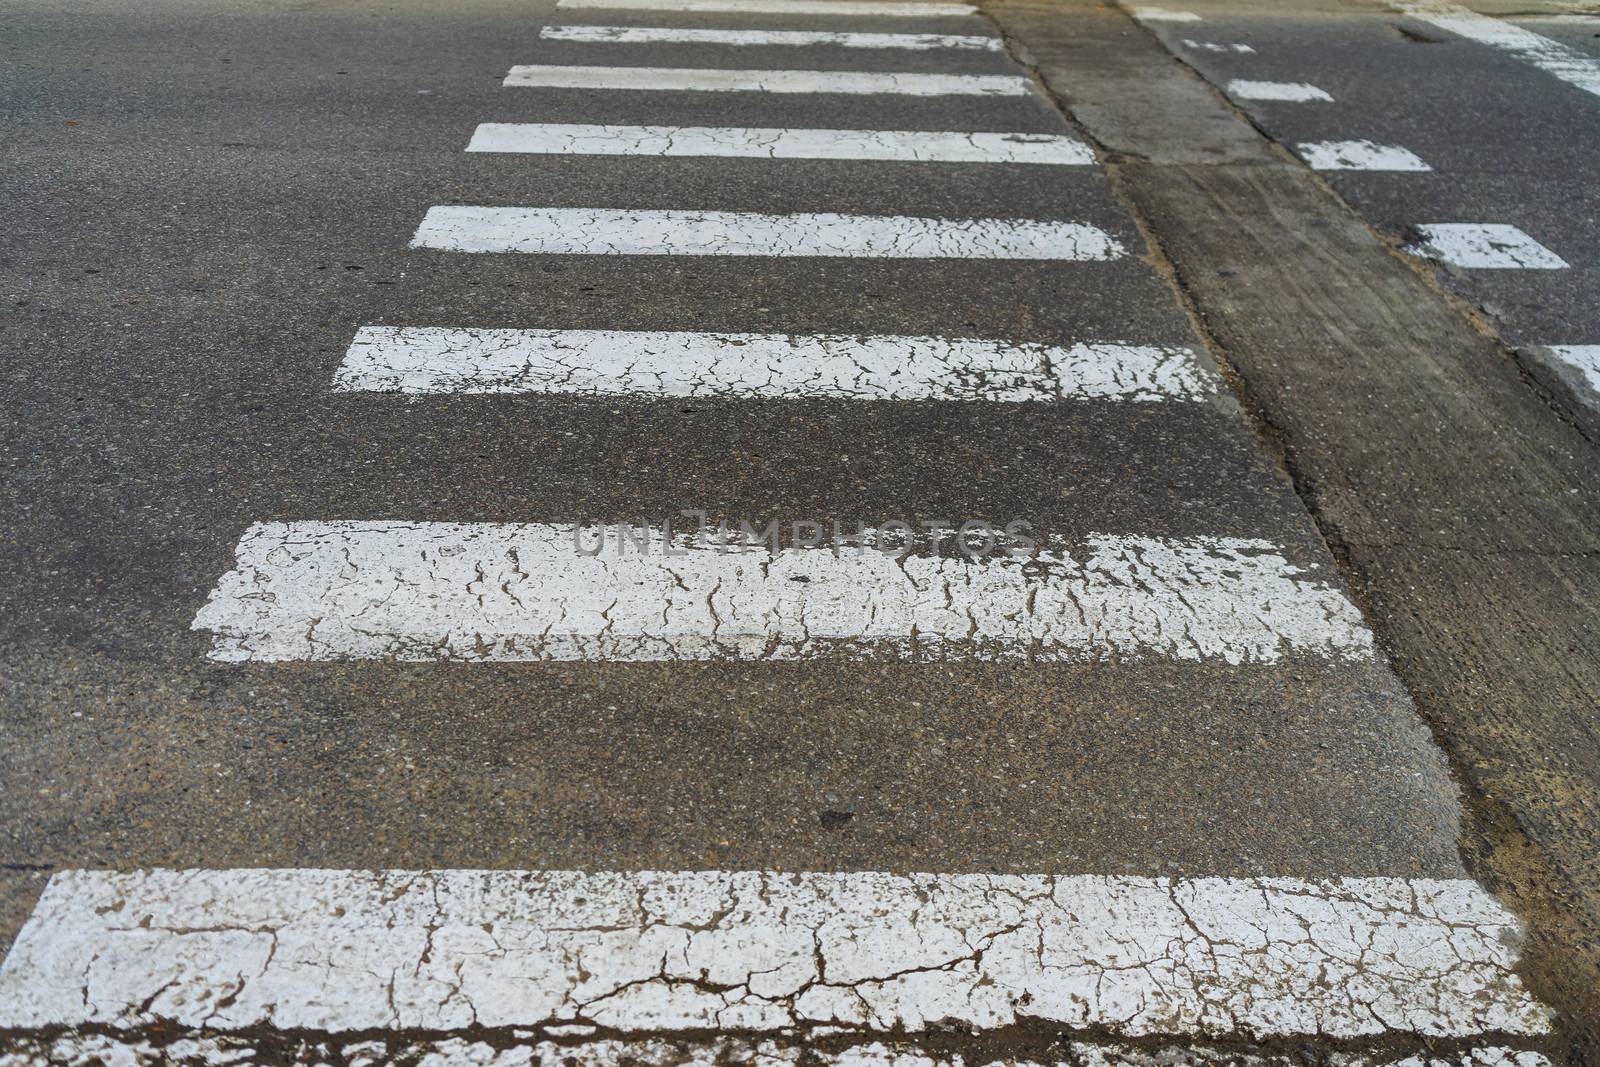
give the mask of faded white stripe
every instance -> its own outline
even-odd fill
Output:
[[[859,49],[890,49],[920,51],[944,49],[1001,51],[1002,43],[999,38],[977,35],[761,30],[746,30],[578,25],[545,27],[539,35],[546,40],[586,43],[673,43],[742,46],[830,46]]]
[[[1254,54],[1255,50],[1251,46],[1241,43],[1223,43],[1184,38],[1182,43],[1189,48],[1213,53],[1232,54]]]
[[[1121,245],[1097,227],[1079,223],[994,219],[947,219],[829,214],[774,215],[751,213],[593,209],[552,209],[436,206],[429,209],[410,246],[474,253],[551,253],[614,255],[709,255],[821,257],[1109,260],[1125,254]]]
[[[1392,6],[1408,15],[1474,41],[1507,51],[1537,68],[1589,93],[1600,96],[1600,61],[1572,47],[1529,30],[1468,9],[1457,4],[1432,0],[1424,2],[1405,2],[1401,1]]]
[[[1265,101],[1294,102],[1331,102],[1333,98],[1323,90],[1310,84],[1236,79],[1227,83],[1226,90],[1229,95],[1242,99]]]
[[[1468,269],[1562,269],[1570,267],[1567,262],[1517,227],[1504,224],[1440,223],[1415,226],[1421,240],[1405,248],[1408,253],[1432,258],[1451,265]]]
[[[1547,350],[1564,363],[1580,373],[1591,389],[1600,392],[1600,345],[1557,345],[1547,347]]]
[[[563,124],[484,123],[478,126],[466,151],[518,153],[762,158],[769,159],[841,159],[921,162],[1006,163],[1062,165],[1093,165],[1095,156],[1086,144],[1069,136],[1025,133],[714,127],[630,126]]]
[[[1426,172],[1433,169],[1409,150],[1402,147],[1380,145],[1368,140],[1303,142],[1296,147],[1309,166],[1318,170],[1352,170],[1375,171]]]
[[[1197,14],[1188,11],[1167,9],[1156,7],[1135,7],[1132,12],[1133,17],[1141,21],[1190,22],[1201,22],[1201,17]]]
[[[642,10],[684,12],[711,12],[786,15],[830,15],[884,17],[931,17],[968,16],[976,14],[976,6],[964,3],[914,2],[873,2],[869,0],[558,0],[557,8],[569,9]]]
[[[551,660],[794,660],[837,656],[850,659],[1081,662],[1147,659],[1271,663],[1291,654],[1358,660],[1372,656],[1372,638],[1353,606],[1335,587],[1308,577],[1265,542],[1228,538],[1175,539],[1090,535],[1076,554],[1052,542],[1031,558],[893,554],[889,539],[868,533],[868,547],[779,549],[736,534],[720,545],[689,534],[631,528],[626,539],[615,529],[557,524],[305,521],[256,523],[236,547],[236,568],[222,577],[192,626],[213,633],[212,659],[225,662],[354,659],[502,661]]]
[[[54,875],[0,972],[0,1028],[141,1027],[283,1032],[488,1031],[593,1025],[645,1039],[692,1031],[799,1032],[846,1025],[863,1036],[1040,1023],[1131,1038],[1148,1036],[1372,1038],[1395,1033],[1438,1038],[1542,1034],[1551,1020],[1515,975],[1517,922],[1472,881],[1376,878],[1326,880],[949,874],[722,872],[159,870],[134,872],[68,871]]]
[[[540,65],[520,65],[512,68],[502,84],[514,87],[571,88],[608,90],[757,92],[787,94],[878,94],[920,96],[975,95],[1023,96],[1031,91],[1031,83],[1021,76],[845,71],[769,70]]]
[[[454,328],[361,327],[333,381],[335,390],[414,393],[530,393],[599,396],[885,400],[1051,401],[1072,398],[1148,401],[1206,399],[1216,394],[1216,384],[1188,349],[1096,343],[1062,346],[961,338]]]

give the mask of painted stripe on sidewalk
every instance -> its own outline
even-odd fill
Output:
[[[654,11],[735,13],[785,15],[829,15],[883,17],[943,17],[976,15],[976,6],[965,3],[924,2],[873,2],[869,0],[558,0],[557,7],[565,9],[645,10]]]
[[[539,35],[542,39],[578,43],[674,43],[743,46],[829,46],[860,49],[891,49],[921,51],[944,49],[1002,51],[1000,38],[976,35],[764,30],[744,30],[576,25],[544,27]]]
[[[1332,102],[1333,98],[1327,92],[1311,84],[1236,79],[1228,82],[1226,88],[1228,94],[1240,99],[1283,102]]]
[[[1532,31],[1471,10],[1458,4],[1426,0],[1426,2],[1398,2],[1392,6],[1407,15],[1479,43],[1504,50],[1537,68],[1588,93],[1600,96],[1600,61],[1575,48]]]
[[[1100,343],[1060,346],[973,339],[903,336],[833,336],[367,326],[360,328],[334,380],[334,390],[413,393],[526,393],[598,396],[884,400],[1052,401],[1073,398],[1139,401],[1204,400],[1216,395],[1216,383],[1188,349]]]
[[[1516,226],[1503,224],[1461,223],[1438,223],[1415,226],[1420,240],[1403,249],[1410,254],[1431,258],[1447,264],[1467,269],[1566,269],[1571,265]]]
[[[430,207],[410,247],[477,253],[516,253],[622,255],[705,255],[901,258],[1110,260],[1125,254],[1121,244],[1104,232],[1088,224],[1000,219],[947,219],[829,214],[768,215],[756,213],[591,209],[500,208],[450,205]]]
[[[1095,161],[1091,148],[1075,138],[1062,135],[986,132],[862,130],[795,128],[690,127],[510,123],[479,124],[466,151],[475,152],[706,157],[742,157],[776,159],[843,159],[884,161],[1092,165]]]
[[[758,92],[784,94],[876,94],[922,96],[968,95],[989,96],[1022,96],[1031,92],[1031,83],[1021,76],[845,71],[765,70],[549,65],[521,65],[512,67],[503,84],[512,87],[567,88],[600,90],[657,91]]]
[[[1297,145],[1297,151],[1310,167],[1319,170],[1337,170],[1429,172],[1432,168],[1409,150],[1403,147],[1380,145],[1368,140],[1304,142]]]
[[[1440,1039],[1541,1034],[1551,1020],[1515,975],[1517,922],[1472,881],[1359,878],[1328,880],[887,873],[223,870],[113,872],[70,870],[53,876],[0,971],[0,1028],[202,1028],[207,1031],[418,1032],[478,1039],[501,1032],[586,1025],[649,1040],[696,1031],[800,1034],[843,1025],[862,1038],[1038,1023],[1124,1038],[1159,1036],[1355,1039],[1397,1034]]]
[[[1352,661],[1372,657],[1372,636],[1344,594],[1291,565],[1267,542],[1229,538],[1170,539],[1091,535],[1076,552],[1050,543],[1029,558],[994,555],[975,558],[893,553],[900,541],[868,531],[866,546],[772,548],[755,538],[732,532],[727,542],[652,529],[543,524],[301,521],[254,523],[236,547],[236,568],[222,577],[192,626],[214,634],[210,659],[227,662],[356,659],[496,661],[575,660],[798,660],[836,656],[858,660],[1098,662],[1112,659],[1275,663],[1291,653]]]

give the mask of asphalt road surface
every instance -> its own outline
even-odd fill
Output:
[[[0,1062],[1118,1063],[1547,1064],[1562,1061],[1558,1014],[1520,977],[1518,920],[1466,872],[1457,784],[1280,462],[1245,414],[1097,153],[987,20],[956,5],[620,4],[337,2],[64,5],[27,0],[7,13],[3,348],[12,355],[4,437],[0,733]],[[1349,136],[1408,146],[1439,173],[1333,176],[1383,226],[1485,219],[1517,225],[1570,264],[1556,281],[1462,281],[1467,297],[1502,307],[1513,344],[1600,342],[1593,304],[1592,99],[1483,46],[1421,43],[1385,27],[1220,20],[1206,32],[1256,52],[1183,58],[1214,75],[1325,83],[1335,105],[1261,105],[1261,123],[1286,140],[1332,137],[1347,106]],[[1442,100],[1486,84],[1541,100],[1538,125],[1493,102],[1442,117],[1424,92],[1373,84],[1398,65]]]

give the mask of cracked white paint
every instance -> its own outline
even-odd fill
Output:
[[[1307,1067],[1301,1053],[1240,1052],[1237,1048],[1208,1048],[1192,1043],[1150,1051],[1127,1045],[1066,1041],[1064,1059],[1055,1046],[1034,1055],[996,1056],[928,1048],[911,1039],[859,1040],[836,1049],[763,1037],[714,1036],[691,1042],[662,1038],[620,1039],[594,1036],[591,1027],[557,1027],[565,1041],[542,1040],[527,1030],[520,1036],[497,1035],[494,1043],[466,1036],[371,1039],[302,1033],[268,1040],[259,1035],[196,1035],[163,1042],[130,1034],[116,1037],[93,1033],[12,1039],[9,1053],[0,1050],[0,1067],[253,1067],[281,1067],[286,1063],[358,1067],[571,1067],[576,1062],[586,1067]],[[1406,1056],[1317,1049],[1320,1067],[1553,1067],[1547,1057],[1535,1051],[1485,1045],[1462,1053]]]
[[[1600,345],[1554,345],[1545,349],[1563,363],[1577,371],[1592,390],[1600,394]]]
[[[1304,142],[1297,145],[1297,151],[1312,169],[1329,171],[1340,170],[1417,172],[1429,172],[1432,168],[1408,149],[1397,146],[1380,145],[1368,140]]]
[[[740,30],[673,27],[635,27],[592,25],[546,26],[539,32],[542,39],[581,43],[671,43],[740,46],[828,46],[858,49],[883,49],[925,51],[946,49],[959,50],[1002,51],[1001,39],[989,36],[922,33],[888,33],[778,30]]]
[[[1111,1044],[1072,1042],[1073,1059],[1059,1067],[1307,1067],[1306,1045],[1293,1052],[1240,1052],[1234,1049],[1212,1049],[1190,1045],[1149,1050]],[[1402,1056],[1396,1053],[1336,1051],[1315,1048],[1315,1062],[1322,1067],[1552,1067],[1550,1060],[1540,1052],[1490,1045],[1456,1053],[1431,1053]]]
[[[1566,269],[1569,264],[1519,228],[1504,224],[1458,223],[1421,224],[1415,228],[1421,240],[1404,249],[1410,254],[1432,258],[1444,263],[1467,269]]]
[[[1333,98],[1325,91],[1313,85],[1300,83],[1235,79],[1228,82],[1226,88],[1228,94],[1240,99],[1283,102],[1332,102]]]
[[[878,2],[874,0],[558,0],[557,8],[567,9],[646,10],[653,11],[734,13],[784,15],[829,15],[883,17],[933,17],[970,16],[976,14],[976,6],[965,3],[922,2]]]
[[[1600,96],[1600,61],[1575,48],[1532,31],[1471,10],[1460,5],[1439,0],[1422,0],[1422,2],[1398,2],[1391,6],[1410,16],[1476,42],[1506,51],[1535,67],[1589,93]]]
[[[1081,223],[1001,219],[951,219],[831,214],[783,214],[583,208],[558,209],[461,206],[431,206],[412,240],[411,247],[474,253],[554,253],[604,255],[705,255],[821,257],[1106,260],[1120,257],[1125,251],[1115,239],[1096,227]]]
[[[213,870],[113,872],[74,870],[54,875],[0,971],[0,1029],[76,1027],[348,1032],[494,1030],[599,1026],[645,1040],[690,1030],[881,1035],[1038,1022],[1129,1037],[1324,1037],[1534,1035],[1547,1031],[1550,1018],[1514,974],[1518,928],[1514,918],[1471,881],[1362,878],[1325,880],[951,874],[700,872]]]
[[[466,150],[470,152],[707,157],[745,157],[771,159],[843,159],[884,161],[1090,165],[1096,161],[1090,147],[1074,137],[1052,134],[943,131],[847,130],[808,128],[699,127],[510,123],[480,123]]]
[[[786,94],[875,94],[921,96],[971,95],[982,96],[1024,96],[1032,91],[1032,83],[1022,76],[819,70],[773,70],[597,66],[536,64],[513,66],[502,84],[511,87],[526,87],[648,91],[756,92]]]
[[[366,326],[359,330],[334,379],[335,390],[415,393],[534,393],[594,396],[776,398],[784,399],[1039,401],[1081,398],[1145,401],[1206,399],[1216,394],[1216,382],[1187,349],[1101,343],[1061,346],[940,337],[788,335]]]
[[[1255,50],[1250,45],[1241,43],[1227,43],[1207,41],[1185,38],[1182,43],[1187,47],[1192,49],[1214,53],[1227,54],[1254,54]]]
[[[1273,663],[1292,653],[1357,661],[1372,657],[1372,639],[1353,605],[1334,587],[1306,577],[1265,542],[1227,538],[1180,540],[1092,535],[1077,554],[1050,543],[1031,558],[899,555],[873,548],[785,547],[776,552],[747,535],[719,545],[692,534],[634,528],[625,542],[615,528],[549,524],[298,521],[253,524],[236,547],[236,568],[222,577],[192,626],[213,633],[212,659],[227,662],[375,658],[411,661],[806,659],[835,655],[854,659],[1084,662],[1123,659]]]

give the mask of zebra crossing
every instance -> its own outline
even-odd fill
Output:
[[[1308,522],[1260,452],[1108,194],[1088,146],[1070,130],[921,128],[949,99],[1038,108],[1035,90],[965,4],[836,0],[561,0],[556,11],[817,19],[815,28],[552,26],[538,39],[583,48],[833,49],[908,52],[918,70],[519,64],[505,77],[504,93],[581,91],[596,122],[482,122],[465,149],[476,161],[602,167],[617,157],[664,166],[974,168],[1060,175],[1051,210],[1017,218],[996,200],[920,205],[916,178],[872,189],[864,200],[906,200],[899,215],[819,199],[782,212],[735,206],[709,181],[696,204],[577,202],[579,183],[544,201],[525,183],[511,203],[432,203],[411,238],[413,256],[628,270],[640,285],[675,262],[796,263],[763,307],[804,304],[805,271],[884,268],[956,290],[995,270],[1102,328],[1077,335],[885,331],[872,297],[828,308],[835,330],[778,329],[746,310],[690,309],[683,321],[602,328],[550,321],[487,324],[447,310],[397,324],[350,323],[353,340],[323,386],[353,404],[398,401],[395,419],[459,397],[487,404],[604,404],[620,425],[682,399],[717,403],[730,435],[759,420],[898,420],[905,433],[945,439],[971,482],[1018,513],[912,524],[885,512],[827,505],[758,533],[728,524],[759,503],[722,488],[717,470],[683,481],[671,503],[714,511],[715,524],[680,530],[646,519],[571,522],[570,510],[497,521],[457,516],[264,515],[244,531],[193,624],[197,651],[223,670],[313,670],[325,663],[436,664],[465,671],[722,667],[743,672],[843,665],[934,671],[1010,671],[1085,687],[1123,716],[1172,700],[1206,720],[1327,719],[1395,742],[1394,767],[1303,789],[1335,850],[1363,856],[1359,870],[1306,862],[1250,875],[1209,870],[1022,870],[970,854],[932,871],[771,866],[706,869],[689,856],[676,869],[212,869],[60,872],[0,969],[0,1065],[87,1062],[1109,1064],[1297,1062],[1296,1043],[1327,1043],[1326,1063],[1540,1067],[1551,1016],[1517,977],[1517,921],[1423,838],[1365,848],[1361,819],[1333,813],[1330,799],[1409,798],[1420,812],[1450,789],[1440,767],[1404,748],[1421,734]],[[1041,435],[1064,446],[1112,439],[1084,465],[1113,464],[1144,510],[1124,515],[1110,489],[1087,501],[980,446]],[[838,27],[850,19],[962,19],[971,30],[893,35]],[[1226,459],[1192,485],[1160,461],[1204,441]],[[800,96],[817,126],[739,124],[780,96]],[[726,124],[667,124],[688,99],[735,96]],[[1103,734],[1159,765],[1162,743],[1111,718]],[[726,712],[747,673],[705,680],[709,713]],[[733,457],[774,486],[787,481],[782,458]],[[951,73],[937,68],[956,54],[1013,70]],[[1304,802],[1289,791],[1259,822],[1294,821]],[[1060,809],[1026,834],[1071,833]],[[847,101],[873,97],[872,126]]]

